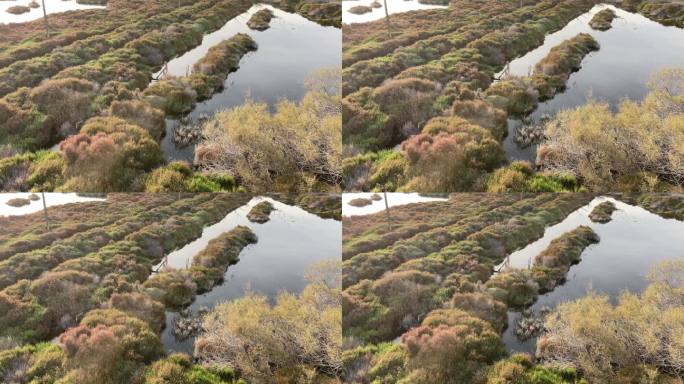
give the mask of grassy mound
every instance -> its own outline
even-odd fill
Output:
[[[602,31],[605,31],[611,28],[613,20],[616,16],[615,12],[611,9],[604,9],[596,14],[590,21],[589,25],[594,29]]]
[[[354,207],[362,207],[366,206],[371,205],[373,200],[372,199],[362,198],[357,198],[350,200],[347,204]]]
[[[589,215],[589,217],[592,221],[600,223],[606,223],[610,221],[612,213],[617,209],[613,203],[609,201],[606,201],[596,206]]]
[[[578,263],[585,248],[592,244],[599,242],[599,237],[592,229],[586,226],[580,226],[574,230],[568,232],[553,240],[547,248],[535,257],[533,271],[535,279],[540,287],[540,292],[544,292],[552,290],[555,286],[565,281],[566,275],[571,265]]]
[[[261,31],[268,29],[270,25],[271,20],[274,16],[273,12],[269,9],[262,9],[253,14],[251,18],[247,22],[247,26],[252,29],[256,30]]]
[[[265,201],[259,203],[253,207],[247,215],[248,220],[252,222],[260,223],[264,223],[270,220],[269,216],[272,211],[276,209],[274,207],[269,201]]]
[[[11,14],[18,15],[30,12],[31,7],[25,6],[14,6],[7,8],[6,12]]]
[[[30,200],[25,198],[15,198],[8,200],[5,204],[12,207],[21,207],[30,204]]]
[[[355,6],[348,9],[348,12],[354,14],[359,15],[371,12],[373,8],[369,6],[360,5],[356,6]]]

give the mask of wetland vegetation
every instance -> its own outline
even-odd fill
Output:
[[[203,194],[166,193],[146,194],[111,194],[97,200],[48,207],[47,211],[2,217],[1,253],[0,328],[0,380],[4,383],[163,383],[273,383],[280,382],[339,383],[340,357],[341,307],[339,303],[339,264],[328,251],[341,245],[327,238],[340,227],[337,221],[322,218],[276,200],[239,193]],[[164,338],[172,331],[175,311],[186,311],[199,301],[210,308],[200,313],[196,350],[178,351]],[[274,254],[272,239],[278,239],[278,258],[291,267],[268,274],[269,289],[264,289],[259,279],[249,288],[253,276],[240,271],[242,261],[262,275],[274,261],[266,263],[261,253]],[[269,223],[248,224],[247,212],[261,200],[278,207]],[[325,235],[328,246],[303,241],[289,233],[286,228],[297,228],[307,221],[306,236],[316,236],[315,226]],[[299,253],[299,241],[312,252],[321,252],[317,259],[298,260],[286,250],[288,240]],[[273,195],[277,199],[309,202],[304,206],[327,205],[328,196],[282,197]],[[239,289],[227,294],[228,280],[242,276]],[[241,355],[239,345],[260,345],[247,356]],[[172,259],[184,254],[188,257],[182,268]],[[278,334],[269,332],[269,325],[287,323],[289,327],[276,327]],[[59,201],[55,194],[45,194],[46,200]],[[273,308],[267,301],[277,296],[277,302]],[[222,343],[227,338],[237,341],[235,345]],[[206,298],[213,295],[211,306]],[[290,353],[305,350],[306,354]]]
[[[655,33],[681,42],[684,5],[677,1],[635,1],[602,3],[595,1],[502,1],[493,3],[453,0],[446,9],[420,10],[390,15],[389,19],[343,25],[343,185],[349,191],[393,190],[431,192],[458,191],[512,192],[517,191],[680,191],[679,167],[671,161],[683,157],[678,151],[684,129],[671,121],[682,119],[681,57],[662,54],[670,58],[649,63],[651,81],[642,78],[639,93],[615,80],[620,74],[590,73],[577,92],[573,78],[584,76],[583,64],[607,49],[616,61],[622,60],[627,71],[644,71],[625,57],[632,54],[621,48],[629,29],[644,28],[639,47],[657,46]],[[600,120],[588,111],[607,104],[613,113],[622,101],[625,111],[639,105],[643,108],[631,116],[621,112],[609,125],[618,131],[583,141],[585,123]],[[606,99],[590,97],[598,76],[613,90]],[[583,116],[571,127],[566,124],[566,115]],[[644,127],[644,120],[655,121],[657,130]],[[665,138],[661,133],[664,126],[672,128]],[[629,159],[620,159],[618,153],[625,153]],[[651,93],[641,91],[648,85]],[[612,23],[620,28],[608,28]]]
[[[676,245],[660,247],[661,242],[675,242],[684,227],[684,222],[665,218],[682,214],[682,194],[616,194],[609,198],[586,193],[556,194],[522,194],[452,194],[447,201],[422,202],[389,208],[389,212],[343,217],[343,369],[345,382],[354,383],[559,383],[623,383],[649,379],[653,382],[677,382],[682,380],[679,339],[677,335],[681,320],[682,261],[684,256]],[[596,225],[589,217],[594,208],[605,209],[608,202],[617,207],[611,222]],[[650,240],[657,233],[663,237]],[[630,242],[622,249],[619,243]]]
[[[161,144],[170,133],[166,127],[170,119],[187,115],[203,101],[209,101],[231,83],[229,74],[238,71],[240,61],[247,53],[258,49],[258,33],[269,33],[261,28],[249,33],[235,33],[210,46],[203,57],[197,57],[183,75],[163,75],[169,62],[204,44],[204,37],[234,21],[244,24],[242,18],[252,7],[263,8],[259,15],[276,12],[301,17],[307,24],[340,26],[339,3],[312,1],[280,1],[266,6],[240,0],[180,2],[171,6],[165,2],[138,2],[126,0],[111,0],[103,8],[51,14],[47,26],[41,21],[13,24],[0,46],[0,189],[7,191],[26,191],[30,190],[96,192],[119,191],[299,191],[303,190],[334,191],[339,189],[338,171],[330,172],[339,161],[339,124],[334,124],[335,111],[307,108],[307,101],[293,98],[286,102],[300,104],[306,121],[282,121],[282,128],[298,136],[299,151],[289,161],[266,163],[256,171],[274,175],[257,185],[251,169],[206,162],[208,155],[195,164],[193,157],[178,163],[166,157]],[[273,147],[257,148],[232,144],[231,152],[238,156],[268,158]],[[264,108],[250,108],[260,100],[246,101],[243,109],[253,109],[252,117],[271,114]],[[186,142],[203,138],[202,129],[196,128],[187,135]],[[320,88],[307,98],[309,104],[316,104],[327,95],[316,98]],[[222,106],[237,110],[244,105],[235,103]],[[255,131],[250,139],[267,133]],[[303,86],[304,75],[294,80]]]

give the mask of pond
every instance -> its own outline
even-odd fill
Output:
[[[541,296],[529,310],[537,314],[544,307],[553,308],[560,303],[586,296],[589,290],[608,295],[614,299],[623,291],[642,292],[648,284],[646,276],[652,266],[661,261],[683,258],[682,239],[684,232],[684,222],[671,219],[665,219],[640,207],[629,205],[609,197],[598,197],[589,204],[574,212],[561,222],[546,229],[544,237],[509,255],[511,267],[527,268],[533,258],[549,245],[553,239],[582,225],[590,226],[600,236],[600,243],[588,246],[582,254],[580,262],[570,268],[566,283]],[[536,347],[536,338],[521,342],[514,334],[515,326],[521,313],[509,311],[508,327],[503,336],[504,341],[510,350],[526,352],[534,354]],[[588,217],[593,207],[606,200],[613,202],[617,208],[610,222],[603,224],[592,222]]]
[[[301,292],[306,284],[303,273],[314,263],[325,260],[339,260],[341,253],[341,222],[330,219],[323,219],[296,207],[287,205],[266,197],[255,197],[248,204],[229,214],[220,222],[204,229],[202,237],[169,255],[169,265],[185,268],[190,262],[193,256],[206,245],[208,241],[238,225],[249,226],[258,237],[258,242],[243,249],[238,263],[229,267],[225,275],[225,282],[209,292],[198,296],[188,310],[194,313],[203,308],[212,308],[219,303],[243,296],[247,288],[273,299],[280,291]],[[184,352],[192,354],[194,339],[177,340],[172,333],[174,323],[180,315],[174,312],[167,312],[166,327],[162,334],[162,341],[168,351]],[[249,222],[245,217],[251,207],[264,200],[271,202],[276,209],[271,213],[269,221],[263,224]]]
[[[361,23],[368,22],[384,18],[385,14],[384,4],[383,0],[377,0],[384,6],[380,8],[373,8],[372,11],[364,14],[357,15],[349,12],[349,9],[355,6],[364,5],[369,5],[373,0],[342,0],[342,20],[344,24]],[[448,8],[447,6],[422,4],[416,0],[387,0],[387,10],[390,15],[393,14],[417,10],[441,8]]]
[[[684,66],[684,29],[664,26],[641,15],[627,12],[610,5],[602,4],[573,20],[561,30],[547,36],[543,45],[510,62],[509,74],[524,76],[528,75],[536,63],[546,56],[552,47],[583,32],[591,34],[600,44],[601,49],[586,56],[579,71],[572,74],[568,81],[566,91],[556,95],[553,99],[540,103],[538,107],[525,121],[509,119],[509,133],[504,142],[504,149],[510,158],[515,159],[534,161],[536,157],[536,145],[521,147],[514,140],[517,129],[525,124],[537,124],[545,117],[552,117],[560,110],[573,108],[586,103],[589,98],[607,102],[613,107],[617,106],[622,99],[642,100],[648,91],[646,84],[652,74],[660,69]],[[613,20],[612,28],[606,31],[598,31],[591,29],[588,24],[594,14],[605,8],[611,8],[616,12],[617,18]]]
[[[341,30],[337,28],[322,26],[299,15],[285,12],[267,5],[255,5],[246,12],[229,21],[220,29],[205,36],[201,45],[168,62],[168,75],[185,76],[195,62],[205,55],[209,48],[239,33],[249,34],[258,44],[257,51],[249,53],[240,61],[240,68],[235,72],[230,74],[224,84],[225,89],[208,100],[197,104],[196,108],[184,119],[191,125],[202,118],[209,117],[221,110],[242,104],[248,97],[255,101],[267,103],[272,109],[280,99],[301,100],[306,92],[305,81],[315,71],[322,68],[339,68],[341,64]],[[177,147],[174,142],[174,132],[181,122],[176,119],[167,119],[166,135],[161,144],[163,152],[168,160],[185,160],[192,163],[194,156],[194,146]],[[257,31],[249,29],[246,24],[252,14],[263,8],[269,8],[277,16],[270,22],[270,28],[264,31]]]
[[[30,200],[29,204],[19,207],[14,207],[6,205],[6,202],[12,199],[19,198],[28,199],[32,193],[2,193],[0,196],[0,216],[15,216],[24,215],[37,212],[43,209],[42,195],[39,193],[35,195],[39,198],[36,200]],[[107,199],[86,196],[82,196],[76,193],[45,193],[45,202],[48,208],[49,207],[67,204],[94,201],[104,201]]]
[[[377,194],[383,199],[377,200],[372,200],[372,204],[361,207],[355,207],[348,204],[351,200],[358,198],[364,198],[368,199],[376,193],[346,193],[342,195],[342,216],[353,216],[366,215],[382,211],[385,207],[384,195],[380,193]],[[387,193],[387,202],[389,207],[391,207],[415,203],[435,201],[448,201],[448,194],[431,194],[409,193]]]
[[[29,12],[18,15],[11,14],[5,11],[12,6],[27,6],[31,0],[5,1],[0,0],[0,24],[21,23],[36,20],[43,17],[42,0],[36,0],[42,6],[38,8],[31,8]],[[45,9],[48,15],[56,13],[77,10],[98,8],[103,9],[107,7],[103,6],[78,4],[75,0],[45,0]]]

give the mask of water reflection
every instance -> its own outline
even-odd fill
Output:
[[[653,73],[663,68],[684,66],[684,29],[664,26],[641,15],[627,12],[610,5],[602,4],[573,20],[561,30],[546,37],[543,45],[512,61],[509,67],[509,74],[527,76],[537,62],[547,55],[551,48],[582,32],[590,34],[600,43],[601,49],[590,54],[583,60],[581,69],[569,78],[566,91],[541,104],[529,118],[533,125],[545,116],[553,116],[560,110],[573,108],[586,103],[589,98],[607,102],[614,107],[624,98],[641,101],[648,91],[646,83]],[[504,142],[504,149],[510,158],[534,161],[536,156],[536,144],[522,149],[514,140],[516,130],[524,122],[511,119],[509,123],[509,133]],[[612,28],[606,31],[598,31],[591,29],[588,24],[594,14],[605,8],[612,8],[618,16],[612,23]]]
[[[303,275],[307,268],[316,262],[330,259],[339,260],[341,253],[341,222],[330,219],[323,219],[299,208],[291,206],[263,197],[257,197],[250,201],[247,205],[232,213],[219,223],[205,229],[201,238],[174,253],[173,263],[182,267],[212,238],[239,225],[249,226],[258,237],[258,243],[247,246],[240,254],[240,261],[229,268],[225,275],[225,282],[211,291],[198,296],[189,309],[194,313],[204,307],[211,308],[221,302],[243,296],[247,286],[253,291],[273,298],[282,290],[299,293],[307,285]],[[162,340],[168,351],[180,351],[192,354],[193,348],[193,338],[184,341],[176,340],[172,333],[173,325],[179,314],[167,311],[166,327],[162,335]],[[263,224],[250,223],[245,216],[252,206],[263,200],[269,200],[276,208],[269,221]]]
[[[571,267],[567,277],[567,282],[550,292],[540,296],[538,300],[530,309],[536,312],[545,307],[554,307],[562,302],[572,300],[585,296],[590,289],[615,299],[622,291],[641,292],[647,286],[646,275],[652,266],[661,261],[684,257],[682,246],[682,235],[684,231],[684,222],[660,217],[639,207],[629,205],[611,198],[599,197],[586,206],[572,213],[560,223],[546,229],[544,237],[515,252],[510,255],[510,265],[522,268],[526,268],[533,258],[549,245],[553,239],[582,225],[590,226],[600,237],[600,242],[589,246],[584,250],[580,263]],[[504,341],[511,350],[535,353],[536,339],[521,341],[514,335],[515,325],[521,314],[509,311],[509,325],[503,336]],[[595,223],[588,219],[588,215],[595,206],[606,200],[612,201],[618,210],[613,213],[611,221],[605,224]]]
[[[342,19],[345,24],[368,22],[384,18],[385,16],[385,8],[373,8],[372,11],[364,14],[357,15],[349,12],[349,9],[355,6],[364,5],[368,6],[373,0],[344,0],[342,3]],[[390,15],[393,14],[416,10],[442,8],[449,8],[446,6],[422,4],[415,0],[387,0],[387,10]],[[380,3],[384,6],[384,2],[380,0]]]
[[[11,14],[6,12],[7,9],[13,6],[27,6],[30,0],[14,1],[4,1],[0,0],[0,24],[18,23],[22,23],[39,19],[43,17],[43,8],[31,8],[29,12],[18,15]],[[45,10],[48,15],[58,13],[75,10],[105,8],[105,6],[87,5],[78,4],[75,0],[45,0]],[[39,0],[38,3],[42,4]]]
[[[209,48],[238,33],[247,33],[258,43],[258,49],[242,58],[239,70],[230,74],[225,82],[225,89],[208,100],[199,103],[186,119],[191,123],[196,122],[203,117],[211,117],[215,112],[234,106],[243,104],[246,98],[265,103],[272,107],[281,99],[301,100],[306,92],[304,80],[319,68],[330,67],[339,68],[341,64],[341,32],[339,28],[322,26],[299,15],[285,12],[267,5],[255,5],[246,12],[229,21],[220,29],[205,36],[201,45],[168,63],[168,74],[176,76],[185,76],[195,62],[205,55]],[[178,149],[173,141],[174,130],[181,124],[176,119],[167,119],[167,133],[161,144],[162,148],[168,160],[184,160],[192,162],[194,155],[194,145]],[[272,10],[276,17],[271,21],[270,28],[264,31],[255,31],[248,28],[246,22],[253,13],[264,8]]]

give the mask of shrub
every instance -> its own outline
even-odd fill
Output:
[[[197,291],[197,287],[188,271],[165,271],[152,275],[143,285],[146,293],[154,299],[162,302],[165,306],[173,308],[181,308],[191,303],[194,298]]]
[[[510,270],[503,272],[497,273],[488,280],[486,284],[487,291],[495,298],[504,302],[508,305],[515,308],[523,308],[531,304],[536,300],[539,290],[539,285],[528,270]]]
[[[497,140],[502,140],[507,133],[508,126],[506,112],[496,108],[491,104],[482,100],[464,100],[466,101],[456,100],[452,106],[452,114],[464,118],[469,122],[480,126],[489,130]]]
[[[456,310],[453,314],[443,310],[429,316],[423,321],[423,325],[413,328],[402,336],[402,342],[406,347],[409,354],[409,366],[414,372],[408,376],[414,383],[457,383],[470,382],[488,365],[505,355],[505,348],[497,332],[492,329],[489,323]]]
[[[615,305],[607,296],[594,293],[575,301],[559,305],[546,321],[547,334],[539,341],[539,355],[550,364],[576,367],[590,382],[611,382],[620,371],[632,378],[644,377],[644,371],[651,369],[651,377],[666,379],[668,374],[680,378],[684,362],[680,352],[683,347],[681,338],[684,315],[683,290],[684,263],[680,261],[662,263],[654,268],[649,276],[651,283],[642,295],[623,293]]]
[[[63,188],[68,190],[91,191],[105,191],[128,190],[132,182],[140,173],[151,169],[162,161],[162,155],[158,143],[142,128],[115,117],[97,117],[89,120],[79,134],[69,137],[60,146],[66,162],[65,175],[68,179]]]
[[[151,137],[157,141],[161,140],[165,132],[165,116],[163,112],[140,100],[126,100],[122,101],[113,101],[110,106],[109,113],[112,116],[118,117],[132,124],[142,127],[149,133]]]
[[[249,101],[240,106],[217,114],[202,127],[204,140],[196,147],[195,163],[206,172],[232,174],[248,191],[279,191],[283,192],[306,191],[327,191],[336,189],[340,181],[340,156],[341,148],[339,102],[339,95],[310,91],[299,104],[283,100],[277,105],[275,113],[271,114],[266,104]],[[331,71],[328,81],[336,83],[338,78]]]
[[[134,293],[113,293],[106,305],[107,308],[111,308],[119,310],[146,322],[154,331],[159,332],[165,323],[165,315],[164,306],[160,303],[153,300],[145,294],[132,292]]]
[[[505,162],[505,155],[499,143],[486,129],[470,124],[459,118],[449,118],[440,117],[432,119],[424,128],[423,132],[408,139],[402,145],[402,149],[405,153],[412,166],[411,173],[415,178],[408,184],[414,188],[425,192],[430,191],[456,191],[471,190],[478,179]]]
[[[339,376],[341,369],[340,345],[341,341],[341,308],[339,304],[339,289],[315,283],[306,287],[299,297],[283,291],[272,306],[265,297],[250,293],[243,297],[217,306],[205,319],[203,332],[195,343],[195,354],[203,363],[236,367],[249,382],[275,383],[282,379],[287,382],[303,382],[307,374],[313,381]]]
[[[495,299],[490,295],[482,292],[462,293],[457,292],[453,296],[450,303],[451,307],[460,309],[472,315],[480,318],[490,323],[494,329],[500,332],[507,326],[508,319],[507,308],[505,304]]]
[[[488,101],[498,108],[506,110],[509,115],[516,116],[523,116],[528,114],[534,110],[537,106],[540,96],[538,91],[528,78],[523,78],[511,76],[494,83],[487,89],[486,93]]]
[[[682,124],[684,112],[681,108],[684,98],[684,89],[681,85],[684,80],[684,70],[664,70],[653,77],[650,83],[651,91],[642,102],[623,101],[617,113],[613,113],[607,103],[592,101],[581,107],[559,113],[554,120],[547,124],[545,134],[548,139],[539,149],[537,162],[544,170],[572,174],[590,190],[604,191],[654,190],[667,185],[682,185],[684,181],[684,155],[679,144],[684,142],[684,130]]]

